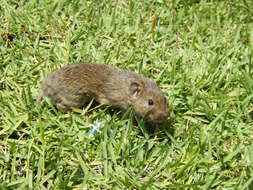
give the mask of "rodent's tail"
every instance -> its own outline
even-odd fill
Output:
[[[42,89],[37,96],[36,99],[36,103],[38,103],[42,100],[41,99],[43,96],[44,95]]]

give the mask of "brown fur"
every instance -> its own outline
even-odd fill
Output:
[[[103,64],[87,63],[79,63],[66,66],[50,74],[42,84],[42,89],[37,98],[38,103],[43,95],[50,98],[54,104],[56,104],[57,108],[64,112],[70,111],[73,108],[80,108],[94,97],[100,104],[109,105],[123,109],[127,109],[131,107],[135,110],[136,113],[153,121],[163,121],[167,119],[168,115],[168,111],[166,98],[153,80],[144,77],[134,72]],[[155,105],[148,105],[149,98],[153,101]]]

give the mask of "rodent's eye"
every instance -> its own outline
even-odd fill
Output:
[[[149,106],[154,105],[154,103],[152,99],[149,99],[148,101],[148,105],[151,105]]]

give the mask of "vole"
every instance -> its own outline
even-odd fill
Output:
[[[161,122],[167,119],[169,114],[166,97],[164,96],[162,92],[156,84],[154,80],[152,80],[134,72],[116,67],[103,64],[91,63],[77,63],[68,65],[50,74],[42,83],[42,89],[37,98],[37,102],[39,102],[42,96],[47,96],[56,106],[61,112],[67,112],[71,110],[71,108],[79,108],[89,101],[93,98],[101,104],[120,108],[125,110],[132,107],[137,115],[144,117],[151,121],[157,122]]]

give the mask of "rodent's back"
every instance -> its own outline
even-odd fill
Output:
[[[87,88],[87,84],[91,85],[95,88],[97,88],[104,84],[107,80],[109,78],[107,77],[111,75],[111,69],[105,65],[94,64],[90,63],[82,63],[84,64],[77,63],[79,64],[74,64],[68,65],[52,73],[48,78],[52,78],[53,79],[49,82],[54,81],[55,85],[63,83],[67,85],[80,88],[83,87]]]

